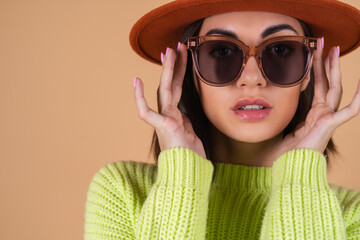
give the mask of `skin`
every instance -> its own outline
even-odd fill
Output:
[[[196,81],[197,89],[199,93],[204,111],[206,115],[215,128],[213,130],[213,138],[215,148],[213,154],[216,162],[227,162],[238,164],[261,166],[270,165],[269,160],[273,159],[273,145],[282,142],[282,132],[292,119],[296,111],[300,92],[305,89],[310,79],[310,75],[300,84],[293,87],[285,88],[277,87],[267,83],[262,75],[254,57],[250,57],[241,75],[233,84],[222,87],[215,87],[208,85],[201,81]],[[214,29],[219,29],[232,32],[239,39],[248,46],[257,46],[267,39],[279,36],[284,36],[288,35],[295,36],[299,35],[304,36],[302,29],[298,21],[291,17],[279,14],[255,12],[233,12],[213,16],[205,19],[201,29],[199,35],[205,35],[210,31]],[[267,118],[261,121],[251,122],[241,120],[235,115],[231,109],[239,99],[244,97],[249,98],[253,98],[260,97],[266,100],[272,106],[272,110]],[[284,29],[262,38],[261,34],[268,28],[281,24],[287,24],[293,27],[297,31],[295,32],[289,29]]]
[[[338,110],[342,94],[341,78],[339,60],[336,47],[331,48],[327,58],[323,61],[321,39],[318,40],[318,49],[314,53],[313,63],[315,75],[315,94],[312,107],[304,123],[299,124],[294,132],[282,139],[281,134],[283,130],[290,121],[295,113],[300,92],[306,88],[309,80],[309,76],[299,85],[288,88],[279,88],[268,84],[262,76],[254,58],[250,58],[241,75],[234,83],[225,87],[211,87],[197,80],[197,87],[205,113],[214,126],[212,139],[217,147],[213,149],[215,156],[212,162],[224,162],[256,166],[271,166],[278,157],[289,150],[300,148],[306,148],[321,152],[324,151],[333,133],[337,127],[360,113],[360,83],[351,103],[343,109]],[[134,96],[140,118],[154,127],[158,137],[161,150],[177,147],[183,147],[191,149],[206,159],[202,143],[195,134],[189,119],[180,112],[177,106],[181,96],[182,84],[186,65],[187,53],[185,45],[179,44],[178,54],[171,48],[163,56],[163,70],[158,91],[158,95],[160,114],[149,108],[144,97],[143,83],[139,78],[134,78],[135,89]],[[236,12],[212,16],[206,19],[199,34],[204,34],[214,28],[228,30],[234,33],[241,41],[250,46],[255,46],[263,41],[261,34],[265,29],[272,25],[287,24],[293,27],[297,33],[291,30],[282,30],[268,36],[273,37],[281,35],[303,35],[300,25],[295,19],[284,15],[261,12]],[[229,110],[240,97],[257,97],[264,97],[274,108],[265,120],[250,123],[241,121]]]

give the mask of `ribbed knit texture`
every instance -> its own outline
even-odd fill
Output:
[[[298,149],[287,152],[274,162],[272,167],[254,167],[221,163],[212,163],[189,149],[181,148],[174,148],[161,152],[157,166],[148,164],[133,162],[116,162],[103,167],[94,177],[90,185],[87,197],[85,220],[85,240],[136,239],[223,239],[227,240],[239,239],[360,239],[360,192],[328,184],[326,176],[326,161],[322,154],[312,150]]]

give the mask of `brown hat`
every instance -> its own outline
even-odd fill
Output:
[[[182,36],[186,27],[197,20],[221,13],[239,11],[263,11],[283,14],[304,21],[312,30],[314,37],[325,37],[325,43],[324,52],[327,53],[331,47],[339,45],[341,50],[341,55],[344,55],[356,49],[360,44],[360,11],[354,7],[344,3],[334,0],[176,0],[151,11],[138,20],[130,31],[130,43],[135,52],[144,58],[155,63],[160,63],[160,53],[165,51],[167,47],[175,48]]]

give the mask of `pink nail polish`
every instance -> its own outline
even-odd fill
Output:
[[[321,41],[322,39],[322,48],[324,48],[324,37],[322,37]]]
[[[137,78],[135,77],[134,76],[133,81],[134,88],[136,88],[137,82]]]
[[[165,57],[167,57],[169,50],[169,48],[167,46]]]
[[[177,49],[178,53],[180,49],[180,42],[178,42]]]
[[[337,48],[338,58],[340,55],[340,46],[337,46]]]
[[[164,55],[161,51],[161,63],[163,63],[164,59]]]

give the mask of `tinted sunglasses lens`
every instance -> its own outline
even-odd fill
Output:
[[[243,63],[243,52],[240,47],[235,44],[231,42],[220,40],[214,40],[202,43],[197,49],[196,54],[196,59],[198,71],[202,78],[211,84],[226,84],[232,82],[236,77],[240,71]]]
[[[294,84],[300,81],[305,75],[310,57],[310,53],[307,47],[303,44],[299,42],[293,41],[281,41],[279,42],[272,43],[265,47],[263,51],[261,56],[262,66],[265,74],[270,81],[276,84],[285,86]]]

